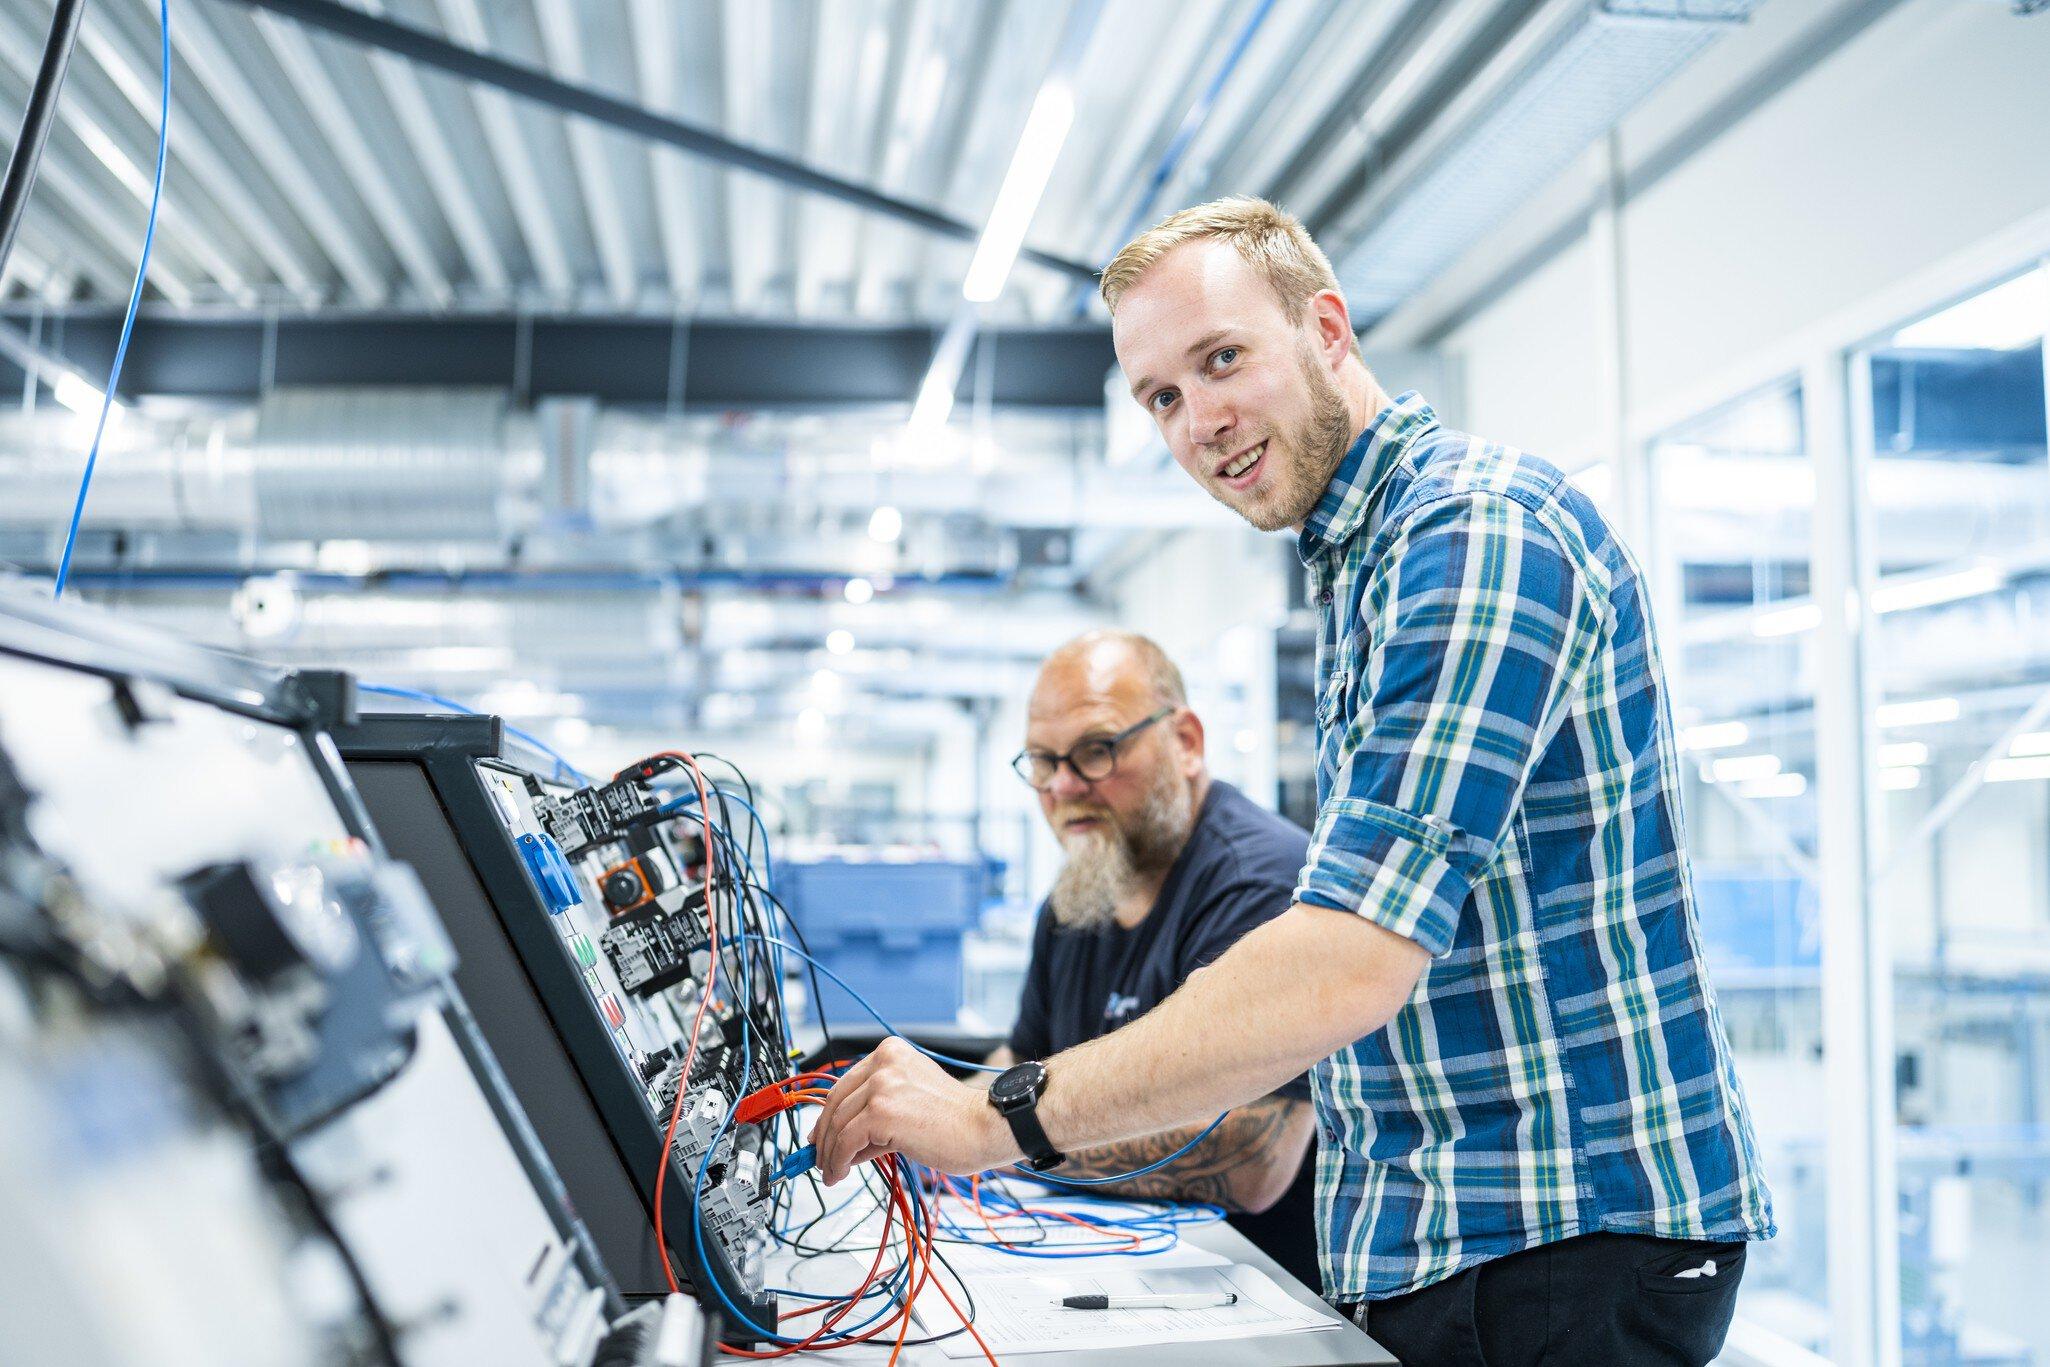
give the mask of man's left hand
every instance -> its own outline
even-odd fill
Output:
[[[989,1103],[986,1092],[953,1079],[904,1040],[893,1036],[886,1038],[834,1085],[812,1133],[819,1169],[828,1185],[837,1184],[856,1165],[892,1152],[923,1165],[957,1176],[981,1172],[1016,1160],[1021,1154],[1004,1120]]]

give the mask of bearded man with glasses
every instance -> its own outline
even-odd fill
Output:
[[[992,1065],[1040,1059],[1114,1030],[1141,1015],[1256,926],[1285,911],[1308,848],[1308,834],[1206,772],[1203,723],[1188,707],[1181,673],[1155,642],[1137,634],[1098,630],[1065,645],[1044,662],[1030,701],[1025,745],[1012,762],[1021,779],[1038,792],[1041,808],[1066,857],[1038,919],[1017,1022]],[[1317,1282],[1313,1167],[1303,1162],[1315,1129],[1307,1075],[1236,1111],[1202,1144],[1160,1171],[1108,1189],[1124,1195],[1217,1203],[1246,1235],[1302,1281]],[[1174,1153],[1201,1126],[1075,1152],[1059,1169],[1063,1178],[1132,1171]]]

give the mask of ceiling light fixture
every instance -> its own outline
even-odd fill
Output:
[[[1750,737],[1750,728],[1740,720],[1712,723],[1705,723],[1682,728],[1679,734],[1679,745],[1684,750],[1697,752],[1728,748],[1744,744]]]
[[[1770,754],[1756,754],[1715,760],[1708,767],[1714,782],[1743,782],[1768,778],[1781,773],[1782,761],[1778,756]]]
[[[1959,717],[1961,711],[1958,699],[1945,697],[1887,704],[1877,707],[1876,722],[1882,728],[1895,728],[1952,722]]]
[[[1074,97],[1065,80],[1049,80],[1037,95],[964,281],[962,296],[971,303],[990,303],[1001,295],[1074,120]]]
[[[1882,614],[1951,602],[1983,595],[2001,589],[2007,582],[2005,573],[1996,566],[1980,565],[1964,570],[1881,584],[1872,592],[1871,601],[1874,612]]]

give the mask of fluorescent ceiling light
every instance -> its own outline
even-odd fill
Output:
[[[1776,799],[1799,797],[1808,790],[1805,776],[1797,772],[1772,775],[1740,784],[1737,789],[1740,796],[1753,799]]]
[[[835,656],[844,656],[852,653],[855,647],[855,639],[851,631],[844,629],[835,629],[826,636],[826,649]]]
[[[1683,750],[1698,752],[1732,747],[1746,743],[1750,736],[1749,727],[1740,720],[1715,723],[1706,723],[1684,728],[1679,732],[1679,744]]]
[[[1890,767],[1881,769],[1878,776],[1880,789],[1888,791],[1903,791],[1917,788],[1921,780],[1922,770],[1914,767]]]
[[[871,581],[865,578],[857,577],[847,581],[843,589],[843,596],[848,603],[855,605],[867,604],[874,597],[875,587]]]
[[[903,520],[901,512],[892,505],[883,505],[876,508],[872,514],[868,528],[870,538],[879,543],[893,543],[899,540],[903,531]]]
[[[1073,96],[1065,82],[1053,81],[1040,89],[963,283],[963,296],[972,303],[988,303],[1000,297],[1074,119]]]
[[[2050,755],[2021,758],[2012,757],[1993,760],[1988,763],[1983,776],[1987,782],[2038,780],[2050,780]]]
[[[1965,599],[1996,591],[2006,584],[2006,575],[1997,566],[1983,565],[1964,570],[1882,584],[1874,589],[1871,600],[1874,611],[1882,614]]]
[[[1782,768],[1782,761],[1778,756],[1769,754],[1730,757],[1713,761],[1708,768],[1714,782],[1741,782],[1766,778],[1779,774]]]
[[[955,400],[955,390],[960,378],[958,367],[948,367],[937,357],[921,384],[905,434],[897,449],[891,452],[892,464],[914,463],[930,453],[920,448],[929,447],[944,431]]]
[[[105,400],[104,392],[74,373],[60,370],[52,384],[53,393],[58,402],[74,412],[87,416],[96,416]]]
[[[1960,714],[1960,707],[1956,698],[1935,698],[1882,705],[1878,707],[1876,714],[1877,723],[1882,729],[1945,723],[1956,720]]]
[[[1881,745],[1877,753],[1878,763],[1884,768],[1912,767],[1927,764],[1931,753],[1928,745],[1921,742],[1901,742]]]
[[[1822,622],[1821,606],[1813,604],[1804,604],[1760,613],[1754,618],[1751,628],[1753,636],[1760,638],[1774,638],[1798,634],[1816,629]]]
[[[2022,734],[2014,738],[2009,747],[2009,756],[2022,757],[2050,755],[2050,732],[2032,732]]]
[[[2011,350],[2043,337],[2050,318],[2050,268],[2039,268],[1979,294],[1894,333],[1892,346],[1899,348]]]

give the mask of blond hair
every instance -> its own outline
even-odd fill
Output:
[[[1310,296],[1328,290],[1342,294],[1331,262],[1298,218],[1265,199],[1234,195],[1178,211],[1127,243],[1103,270],[1098,289],[1113,315],[1123,294],[1168,252],[1186,243],[1206,238],[1224,241],[1266,279],[1291,322],[1301,321]]]

